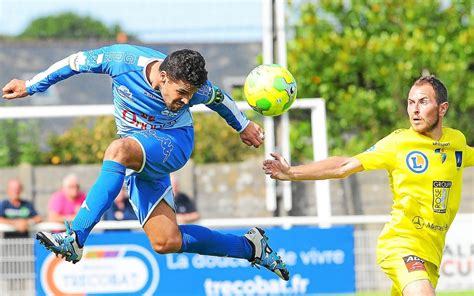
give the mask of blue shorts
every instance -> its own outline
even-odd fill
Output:
[[[148,219],[154,209],[163,198],[171,208],[175,209],[173,194],[171,188],[170,177],[170,173],[178,170],[184,166],[191,156],[194,144],[194,132],[193,127],[183,127],[179,128],[166,130],[144,130],[130,135],[129,137],[137,141],[140,145],[142,149],[144,158],[143,164],[139,171],[127,170],[127,174],[125,179],[128,189],[131,203],[142,226]]]

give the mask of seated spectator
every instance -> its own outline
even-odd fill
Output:
[[[179,191],[179,180],[177,176],[171,173],[171,183],[174,197],[176,213],[177,222],[180,224],[190,223],[200,219],[200,215],[197,211],[196,207],[193,201],[184,193]]]
[[[16,232],[8,232],[4,234],[4,238],[20,238],[29,237],[28,229],[30,225],[41,222],[41,218],[36,211],[32,203],[21,198],[21,194],[23,190],[22,183],[16,179],[10,179],[7,184],[7,193],[8,199],[0,201],[0,223],[12,225],[16,230]]]
[[[126,186],[123,186],[111,207],[104,213],[103,220],[121,221],[124,220],[137,220],[137,217],[131,205],[127,191]]]
[[[76,175],[71,174],[64,177],[61,190],[54,193],[49,201],[48,206],[48,221],[62,223],[67,220],[68,221],[73,219],[77,213],[86,197],[85,193],[80,191],[79,181]]]

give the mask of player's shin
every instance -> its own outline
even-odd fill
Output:
[[[182,236],[182,246],[180,252],[193,253],[204,255],[208,255],[226,257],[240,258],[249,260],[253,254],[253,250],[249,243],[244,237],[231,234],[225,234],[197,225],[181,225],[179,226]]]
[[[85,201],[84,202],[72,223],[72,228],[76,233],[79,246],[83,246],[91,230],[100,220],[105,211],[109,208],[119,193],[123,185],[126,167],[119,163],[114,161],[106,160],[103,163],[101,172],[95,183],[90,190]]]

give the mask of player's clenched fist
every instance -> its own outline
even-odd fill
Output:
[[[1,96],[5,99],[12,99],[25,97],[29,94],[28,93],[26,89],[26,84],[25,80],[13,79],[2,88],[2,93],[4,94]]]

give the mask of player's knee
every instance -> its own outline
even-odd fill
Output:
[[[118,161],[124,158],[126,154],[125,153],[127,150],[127,143],[121,139],[117,140],[114,140],[107,148],[104,155],[104,159]]]
[[[421,280],[414,281],[408,284],[403,290],[403,296],[413,296],[422,295],[431,296],[435,296],[435,291],[431,284],[429,280],[425,279]]]
[[[154,251],[160,254],[175,253],[181,250],[181,237],[179,236],[171,236],[171,237],[156,239],[152,239],[150,242],[152,247]]]
[[[133,140],[129,139],[119,139],[113,141],[108,147],[105,152],[104,156],[104,160],[112,160],[120,163],[128,167],[134,168],[135,167],[140,167],[142,159],[140,147],[135,147],[140,145]]]

